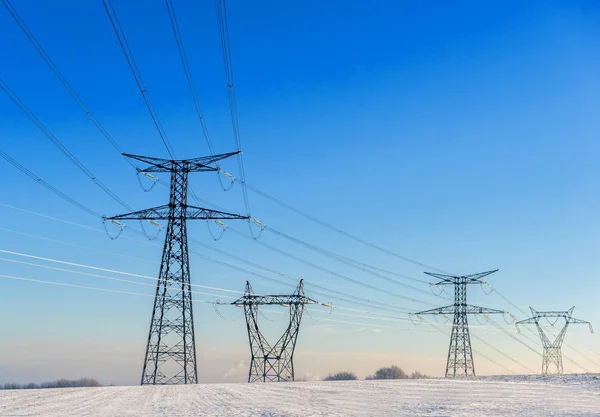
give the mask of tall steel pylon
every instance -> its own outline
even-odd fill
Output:
[[[515,323],[516,327],[520,332],[519,325],[528,324],[536,324],[537,329],[543,346],[542,375],[563,374],[562,352],[561,350],[568,326],[572,323],[579,324],[588,324],[591,333],[593,333],[592,325],[587,321],[577,319],[572,317],[572,313],[575,307],[565,311],[537,311],[530,307],[532,313],[532,317]],[[565,322],[562,328],[554,340],[550,340],[541,326],[540,321],[544,317],[552,327],[560,318],[564,318]],[[547,319],[556,318],[554,323]]]
[[[269,382],[294,381],[295,377],[293,359],[295,348],[305,304],[317,304],[317,302],[305,296],[304,291],[303,280],[302,279],[293,295],[255,295],[249,281],[246,282],[245,294],[231,304],[244,308],[251,353],[251,360],[248,379],[249,383],[258,381]],[[259,305],[274,305],[289,306],[289,324],[282,336],[277,341],[275,345],[271,346],[259,329],[258,321]]]
[[[453,305],[423,311],[414,314],[420,315],[429,314],[454,315],[446,368],[445,377],[471,377],[476,375],[473,358],[467,316],[469,314],[504,314],[505,311],[482,307],[467,305],[467,284],[482,284],[481,278],[489,275],[498,271],[497,269],[485,272],[464,276],[455,276],[424,272],[428,275],[442,280],[434,285],[454,285],[454,295],[455,301]]]
[[[184,160],[171,160],[124,154],[125,156],[148,164],[148,168],[138,170],[142,173],[170,172],[171,176],[169,204],[152,208],[106,218],[113,221],[128,220],[168,220],[149,333],[141,381],[141,385],[174,384],[183,384],[198,383],[192,302],[186,221],[190,219],[194,220],[225,219],[248,219],[244,216],[193,206],[187,204],[188,184],[188,173],[193,172],[206,172],[219,170],[212,163],[236,154],[236,152]]]

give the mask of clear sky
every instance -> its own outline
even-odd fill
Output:
[[[564,310],[576,305],[574,316],[600,324],[597,306],[600,236],[598,187],[599,183],[600,9],[596,1],[430,1],[324,1],[250,3],[230,0],[228,14],[244,160],[248,183],[325,221],[397,253],[457,274],[500,268],[489,280],[504,297],[521,309]],[[139,381],[153,298],[0,279],[0,383],[38,381],[67,377],[95,377],[105,383],[134,384]],[[100,0],[94,2],[13,0],[12,4],[80,98],[126,152],[161,157],[167,156],[129,71]],[[55,196],[1,159],[2,195],[0,199],[0,249],[154,277],[158,272],[162,241],[147,242],[129,229],[117,240],[108,239],[100,221]],[[167,203],[168,191],[160,186],[145,194],[131,169],[80,110],[19,29],[4,7],[0,7],[0,77],[47,128],[109,188],[137,210]],[[443,374],[450,328],[381,320],[342,315],[350,312],[316,307],[303,321],[297,351],[297,375],[313,378],[346,368],[362,376],[390,363],[438,376]],[[205,155],[209,152],[195,115],[163,1],[133,2],[113,1],[157,112],[179,158]],[[265,231],[258,240],[343,275],[418,300],[414,302],[369,290],[286,257],[229,231],[216,243],[203,223],[188,226],[194,240],[288,275],[377,302],[417,310],[448,304],[447,300],[383,281]],[[214,3],[173,0],[200,102],[217,153],[234,150]],[[86,178],[4,94],[0,94],[0,148],[58,189],[103,215],[127,212]],[[220,319],[210,303],[194,306],[201,382],[244,381],[249,353],[242,310],[223,305]],[[274,229],[359,261],[422,280],[424,269],[351,241],[249,192],[252,215]],[[472,317],[476,368],[482,374],[516,372],[540,369],[541,358],[491,323],[481,326]],[[289,292],[290,288],[214,262],[214,258],[242,266],[241,262],[191,242],[192,280],[197,284],[242,291],[247,278],[260,293]],[[153,280],[130,278],[150,285],[136,285],[14,263],[7,259],[67,267],[0,252],[0,274],[152,295]],[[570,328],[564,354],[566,372],[600,371],[600,342],[583,326]],[[239,183],[226,193],[221,190],[215,174],[193,174],[192,187],[206,200],[235,212],[245,211]],[[470,303],[511,311],[521,320],[526,316],[496,293],[485,295],[477,285],[469,289]],[[307,283],[307,295],[324,302],[408,318],[404,315],[352,304],[312,293]],[[526,339],[498,317],[494,323],[540,352],[539,339],[531,332]],[[273,335],[282,327],[281,315],[267,311],[264,330]],[[83,227],[19,211],[7,205],[74,222]],[[205,290],[226,302],[238,294]],[[222,165],[237,176],[235,160]],[[249,237],[245,223],[230,225]],[[197,300],[215,301],[215,296],[194,294]],[[427,292],[428,285],[402,280]]]

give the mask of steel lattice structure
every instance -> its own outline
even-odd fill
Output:
[[[317,304],[317,302],[305,296],[303,280],[301,280],[293,295],[256,295],[253,291],[249,281],[246,282],[245,294],[231,304],[244,308],[251,353],[251,360],[248,379],[249,383],[258,381],[267,382],[294,381],[294,372],[293,357],[305,304]],[[260,305],[279,305],[289,307],[289,324],[283,334],[273,346],[269,344],[259,328],[258,317]]]
[[[593,334],[592,324],[587,321],[577,319],[572,317],[572,313],[575,307],[565,311],[537,311],[530,307],[532,313],[532,317],[515,323],[516,327],[520,332],[519,325],[528,324],[535,324],[541,339],[543,347],[542,375],[563,374],[562,352],[561,350],[568,326],[572,323],[579,324],[588,324],[590,330]],[[550,340],[546,333],[541,326],[540,321],[543,318],[557,318],[554,322],[547,321],[553,326],[561,318],[565,319],[564,325],[554,340]]]
[[[445,315],[454,314],[453,323],[449,348],[445,375],[447,378],[452,377],[470,377],[475,376],[475,370],[467,317],[470,314],[504,314],[505,311],[469,305],[467,303],[467,284],[482,284],[481,278],[498,271],[496,270],[464,276],[455,276],[424,272],[428,275],[442,280],[434,285],[454,285],[454,295],[455,301],[453,305],[422,311],[416,314],[420,315],[429,314],[438,314]]]
[[[171,172],[170,204],[106,218],[113,221],[130,220],[168,220],[149,333],[141,381],[142,385],[198,383],[197,370],[188,246],[186,221],[190,219],[194,220],[221,219],[247,219],[248,217],[189,205],[187,204],[188,184],[188,173],[193,172],[204,172],[215,171],[219,169],[209,164],[236,154],[236,152],[185,160],[171,160],[124,154],[128,157],[149,164],[148,168],[137,170],[142,173],[159,172]]]

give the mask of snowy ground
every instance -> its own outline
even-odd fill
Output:
[[[148,386],[0,391],[0,416],[148,416],[260,416],[264,417],[287,416],[469,416],[493,417],[498,416],[600,416],[600,378],[596,374],[548,378],[536,377],[491,377],[468,381],[437,379],[433,380],[272,383],[268,384],[223,384],[184,386]]]

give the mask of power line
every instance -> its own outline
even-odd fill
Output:
[[[489,343],[485,341],[481,338],[474,334],[472,336],[479,341],[503,356],[534,374],[536,373],[534,370],[526,365],[515,359],[511,356],[507,354],[490,343]]]
[[[112,252],[91,247],[63,241],[42,236],[0,227],[0,231],[16,234],[36,239],[43,240],[68,246],[88,250],[113,256],[118,256],[139,261],[155,264],[157,262],[150,260],[128,255],[118,252]],[[156,277],[147,276],[139,274],[135,274],[102,268],[98,268],[98,270],[137,277],[147,279],[156,280]],[[226,289],[192,283],[191,286],[196,287],[216,290],[240,294],[244,293],[243,291]],[[78,266],[85,268],[95,269],[97,268],[81,264],[75,264]],[[102,231],[99,229],[91,229],[93,230]],[[73,263],[65,263],[70,265]]]
[[[55,259],[12,251],[0,249],[0,253],[32,259],[80,268],[109,273],[143,279],[156,281],[156,277],[152,277],[140,274],[132,273],[94,266]],[[215,290],[219,291],[239,294],[243,294],[243,291],[233,290],[197,284],[189,284],[193,287]],[[23,262],[3,258],[0,259],[5,261],[23,263]],[[46,267],[39,264],[29,264],[28,265],[35,266]],[[68,270],[64,271],[78,273],[80,272]]]
[[[341,255],[316,246],[297,238],[291,236],[285,233],[259,222],[262,226],[262,230],[266,230],[286,239],[306,247],[312,250],[369,274],[389,282],[408,288],[412,289],[428,296],[435,296],[434,293],[400,282],[375,271],[379,271],[413,281],[430,285],[433,285],[428,281],[410,277],[350,259]],[[271,246],[260,242],[255,238],[253,240],[262,245],[279,253],[283,253],[282,249],[275,249]],[[207,200],[199,199],[200,202],[211,205],[220,210],[226,210],[221,207]],[[249,240],[249,238],[233,228],[232,230],[237,234]],[[285,252],[285,256],[292,257],[297,260],[298,258]],[[224,225],[224,231],[228,230],[228,226]],[[307,261],[300,261],[306,263]]]
[[[503,365],[493,360],[486,355],[475,349],[472,349],[477,355],[482,357],[502,368],[513,374],[515,374],[515,372]],[[433,327],[440,332],[444,334],[446,334],[443,330],[438,327],[438,325],[433,323],[427,322],[429,325]]]
[[[302,245],[330,257],[341,261],[348,264],[355,264],[352,266],[358,267],[363,271],[372,273],[372,271],[367,271],[366,268],[377,269],[381,270],[388,273],[392,273],[389,271],[383,270],[380,268],[358,262],[326,250],[315,246],[269,227],[265,225],[263,228],[289,240]],[[502,329],[502,331],[508,334],[512,338],[516,340],[527,348],[533,350],[529,345],[520,340],[516,338],[505,329]],[[514,307],[522,311],[522,310],[507,298],[498,292],[499,295],[506,301]],[[270,249],[274,250],[279,253],[283,253],[284,252],[271,246],[263,243],[259,242]],[[578,366],[585,370],[586,369],[572,360],[568,358],[566,358]],[[292,256],[294,255],[286,254],[286,256],[299,260],[299,258]],[[246,238],[248,238],[239,232],[233,229],[237,233]],[[263,192],[256,190],[252,190],[259,193]],[[338,229],[338,231],[344,234],[344,232]],[[306,261],[300,260],[300,262],[306,263]],[[429,268],[440,270],[434,267]],[[317,219],[312,219],[315,220],[319,222]],[[293,209],[291,206],[289,208]],[[379,274],[380,278],[382,276]],[[403,276],[406,278],[411,278]],[[362,268],[360,267],[362,264]],[[497,290],[493,289],[497,292]],[[426,266],[425,264],[422,265]]]
[[[123,275],[151,280],[155,280],[157,278],[140,274],[126,272],[105,268],[76,263],[38,256],[0,249],[0,252],[12,255],[35,259],[72,266]],[[388,320],[406,322],[412,322],[410,319],[351,308],[339,306],[330,306],[335,309],[337,314],[358,317],[364,317],[381,320]],[[0,227],[0,231],[4,231],[38,239],[42,239],[65,245],[75,246],[84,249],[96,251],[112,255],[127,256],[119,253],[104,251],[98,249],[80,245],[71,244],[71,243],[45,237],[12,230]],[[43,265],[9,259],[0,257],[0,261],[5,261],[43,268],[52,269],[104,278],[106,276],[100,275],[83,273],[71,270],[50,267]],[[244,291],[232,290],[216,287],[197,284],[192,284],[190,286],[231,293],[242,294]],[[369,316],[341,313],[336,311],[341,310],[351,311],[379,316],[374,318]],[[153,262],[145,259],[134,257],[128,257],[138,261]],[[119,280],[130,283],[139,283],[136,281]],[[152,284],[143,284],[147,286]],[[197,292],[201,294],[205,293]]]
[[[389,310],[396,312],[403,308],[391,306],[391,308],[386,304],[377,302],[360,297],[353,296],[339,291],[334,290],[315,284],[311,284],[311,287],[316,287],[333,294],[338,294],[345,298],[345,299],[335,295],[327,294],[317,291],[311,290],[313,293],[322,295],[333,298],[340,299],[347,302],[358,304],[359,302],[355,301],[355,299],[364,301],[366,303],[380,305]],[[247,273],[254,276],[280,284],[292,287],[294,286],[292,285],[256,272],[250,271],[246,269],[227,262],[222,261],[211,258],[196,252],[190,251],[192,253],[200,257],[215,263]],[[284,274],[277,274],[286,278],[290,278],[290,277]],[[406,311],[413,311],[410,309],[403,309]],[[348,299],[352,299],[354,301],[348,301]],[[296,278],[291,278],[296,281]]]
[[[1,78],[0,80],[0,87],[3,91],[37,127],[69,160],[93,182],[103,191],[119,204],[126,208],[131,209],[131,207],[120,198],[105,185],[80,161],[76,158],[74,154],[69,151],[41,122],[24,104],[16,95],[5,83]]]
[[[566,342],[563,342],[563,345],[566,346],[585,359],[586,359],[596,366],[600,367],[600,364],[593,360],[589,357],[584,355],[584,354],[574,347]],[[565,356],[564,354],[563,352],[563,356]],[[583,367],[580,368],[584,369]]]
[[[189,65],[181,35],[176,15],[173,4],[171,0],[165,0],[170,22],[185,75],[196,113],[201,126],[202,131],[210,152],[211,154],[215,153],[211,139],[208,132],[200,106]]]
[[[343,313],[336,311],[341,309],[355,311],[355,309],[346,308],[337,306],[334,306],[332,312],[327,314],[331,316],[338,316],[336,315],[351,317],[361,318],[365,318],[370,320],[385,321],[406,323],[410,323],[414,324],[412,328],[406,328],[403,330],[411,330],[418,329],[412,320],[403,318],[401,317],[385,315],[369,312],[364,312],[367,314],[357,314]],[[485,329],[488,333],[491,329],[482,325],[477,326],[471,326],[471,328],[478,328]],[[453,325],[450,323],[437,323],[438,326],[450,327]],[[308,311],[311,311],[323,313],[322,311],[313,309],[307,308]],[[374,314],[378,317],[373,317]]]
[[[20,277],[12,275],[8,275],[0,274],[0,278],[28,282],[67,287],[105,292],[138,296],[147,297],[153,297],[153,295],[133,292],[95,287],[86,286],[61,282],[57,282]],[[399,329],[395,326],[375,325],[368,323],[364,323],[331,319],[327,318],[320,318],[319,321],[325,321],[346,324],[360,325],[366,327],[389,328]],[[489,361],[507,370],[512,373],[514,372],[483,354],[476,351],[478,355],[482,356]],[[195,299],[191,301],[195,303],[214,304],[216,302],[211,301]],[[443,331],[432,324],[436,330],[443,332]],[[275,311],[270,310],[270,312],[279,313]]]
[[[231,74],[231,83],[229,82],[229,78],[227,78],[228,80],[228,86],[232,92],[233,94],[233,74],[230,69],[228,72],[228,64],[230,68],[230,62],[231,58],[229,48],[229,40],[227,30],[227,25],[225,7],[223,3],[222,10],[222,14],[220,18],[220,25],[222,25],[222,20],[224,20],[224,25],[225,40],[223,40],[223,28],[221,27],[222,38],[222,42],[226,43],[227,52],[226,53],[224,48],[224,59],[226,62],[225,66],[226,68],[226,74]],[[76,101],[77,101],[80,106],[84,112],[90,116],[89,112],[86,112],[86,109],[74,94],[68,85],[67,83],[65,86],[66,80],[63,84],[71,94]],[[238,149],[240,149],[239,144],[239,128],[237,128],[237,112],[235,112],[235,118],[234,118],[232,113],[232,119],[236,120],[233,122],[234,126],[234,132],[238,131],[237,132],[237,138],[236,142],[238,145]],[[242,183],[244,187],[244,193],[246,193],[245,189],[246,183],[244,179],[243,178],[243,166],[240,170],[240,176],[242,180]],[[11,12],[11,8],[7,5],[6,1],[2,0],[4,5],[6,6],[9,11],[10,12]],[[60,74],[60,73],[55,72],[60,81],[64,80]],[[41,183],[45,186],[48,188],[47,185],[44,185],[41,181],[41,179],[32,177],[32,178]],[[47,63],[51,66],[52,69],[53,65],[48,59]],[[145,94],[144,96],[145,91],[141,91],[143,97],[146,99]],[[235,97],[233,97],[233,102],[234,108],[235,110]],[[27,31],[22,27],[21,28],[26,34],[27,36]],[[116,21],[120,29],[120,25],[117,18]],[[41,54],[43,58],[44,57],[43,50],[41,50]],[[248,206],[246,194],[245,197],[245,201]],[[125,40],[125,45],[126,45],[128,50],[130,49],[129,48]],[[78,203],[71,199],[72,200],[71,204],[76,203]],[[84,207],[78,207],[84,210],[86,210],[86,208]],[[216,2],[219,6],[220,2],[218,0]],[[115,29],[117,36],[119,36],[117,30]],[[168,147],[167,148],[168,150],[170,145],[164,144]],[[169,5],[170,1],[167,1],[167,6]],[[34,42],[30,39],[34,45],[34,47],[36,42]],[[97,215],[97,213],[93,214],[93,212],[89,214]],[[110,6],[111,8],[113,7],[111,2]],[[222,7],[218,7],[219,12],[221,8]],[[135,67],[135,62],[133,62],[133,66]],[[426,266],[425,264],[421,264],[422,266]],[[140,87],[140,85],[138,82],[138,87]],[[129,64],[131,68],[131,63],[129,63]],[[105,9],[106,7],[106,2],[105,4]],[[111,24],[112,22],[112,17],[111,19]],[[230,98],[230,103],[231,101],[231,96]],[[26,173],[28,172],[24,171],[22,171]],[[51,187],[49,189],[52,191]],[[248,214],[249,212],[249,207],[248,209]],[[120,46],[123,48],[123,45]],[[109,12],[109,16],[110,18],[110,14]],[[16,19],[14,15],[13,18],[15,18]],[[114,29],[114,25],[113,23],[113,27]],[[106,138],[110,140],[108,137]],[[118,146],[117,144],[117,148],[118,150]],[[57,191],[59,190],[53,189]],[[438,268],[434,268],[432,269],[436,269]],[[40,52],[40,50],[37,51]],[[90,117],[93,118],[93,116]],[[171,6],[172,8],[172,3]],[[107,11],[108,13],[108,8]],[[116,19],[116,14],[115,17]],[[132,70],[133,72],[133,67]],[[135,78],[135,73],[134,76]],[[136,80],[137,82],[137,77]],[[141,77],[140,80],[141,82]],[[156,125],[156,120],[155,123]],[[235,138],[235,133],[234,136]]]
[[[528,314],[521,308],[510,300],[496,289],[492,284],[486,283],[493,293],[494,292],[504,300],[520,312],[525,316]],[[568,356],[563,353],[562,355],[565,359],[586,372],[590,372],[587,369]],[[537,345],[537,342],[528,337],[524,333],[520,333],[525,337],[531,342]],[[531,328],[527,327],[530,332],[535,335],[535,331]],[[596,365],[598,365],[590,359],[584,356],[588,360]],[[534,350],[531,346],[527,345],[528,349]],[[522,341],[520,343],[524,344]],[[536,351],[536,353],[540,353]],[[579,355],[583,356],[582,354]]]
[[[237,229],[229,228],[236,234],[246,239],[255,240],[258,244],[267,248],[273,251],[302,263],[303,263],[330,275],[375,291],[391,296],[426,305],[436,305],[406,296],[368,284],[348,276],[341,274],[329,269],[325,268],[282,250],[259,240],[253,239],[236,230]]]
[[[417,311],[413,309],[403,308],[352,295],[315,284],[307,283],[307,285],[328,292],[328,294],[315,290],[311,290],[313,293],[355,304],[364,305],[368,307],[376,307],[382,310],[397,312]],[[190,242],[203,246],[257,268],[277,275],[283,278],[297,282],[297,278],[290,276],[262,266],[222,250],[204,244],[194,239],[190,239]],[[267,280],[290,287],[294,287],[294,285],[260,274],[224,261],[216,260],[194,251],[190,251],[190,253],[215,263]],[[82,228],[104,233],[103,230],[35,212],[0,203],[1,206],[20,211],[29,214],[38,216]],[[134,239],[127,236],[123,237],[137,242],[159,247],[156,243]]]
[[[95,217],[101,219],[102,217],[100,214],[87,207],[62,192],[50,184],[45,181],[7,154],[4,151],[0,150],[0,156],[17,168],[32,179],[59,197],[78,208]]]
[[[268,277],[262,274],[258,274],[236,266],[232,264],[223,261],[213,260],[212,258],[197,254],[208,260],[214,261],[222,265],[228,266],[243,272],[249,273],[254,276],[273,281],[282,284],[288,285],[293,287],[293,285],[281,282],[281,281]],[[211,248],[213,249],[228,256],[232,256],[239,260],[250,264],[255,267],[265,269],[273,273],[278,273],[274,271],[256,264],[215,248]],[[376,308],[396,312],[396,309],[388,309],[386,304],[371,301],[366,299],[361,299],[367,302],[362,304],[373,308],[372,303],[376,304]],[[360,300],[361,298],[342,293],[340,293],[345,295],[347,298],[333,296],[332,298],[336,298],[348,302],[352,302],[357,304],[361,303],[352,298],[357,298]],[[507,331],[495,323],[494,324],[504,332],[506,332],[510,337],[514,336]],[[314,292],[327,297],[331,297],[331,295],[322,292],[312,291]],[[366,312],[369,314],[384,316],[382,313]],[[322,287],[316,286],[328,291],[334,291],[338,293],[337,291]],[[336,306],[335,309],[349,309],[346,307]],[[9,205],[8,207],[22,211],[24,209],[19,209]],[[297,279],[295,278],[287,276],[287,278],[295,281]],[[90,228],[87,226],[75,224],[80,227]],[[583,369],[586,370],[575,362],[569,359],[568,359]],[[138,241],[143,243],[152,244],[151,242]],[[39,213],[31,212],[29,213],[40,215]],[[53,218],[51,219],[62,221],[61,219]],[[204,246],[210,248],[210,246],[202,244]],[[94,229],[92,230],[101,231],[100,229]],[[530,349],[526,344],[523,345]],[[284,275],[279,273],[281,277]],[[42,215],[45,217],[50,217],[48,216]],[[196,241],[195,243],[201,243]]]
[[[325,319],[328,321],[333,321],[343,323],[344,321],[329,319]],[[353,309],[341,307],[336,307],[336,309],[338,309],[355,310]],[[397,318],[392,317],[392,318],[401,322],[402,318],[396,317]],[[481,355],[484,357],[489,360],[493,362],[490,358],[484,355]],[[375,319],[372,317],[367,317],[370,319]],[[362,325],[367,325],[367,323],[362,323]],[[350,316],[359,316],[357,315],[347,315]],[[379,313],[375,313],[367,312],[373,314],[377,314]],[[355,322],[346,322],[349,323],[357,323]],[[344,313],[337,313],[341,315]],[[136,275],[140,275],[138,274],[133,274]],[[220,289],[218,290],[222,290],[224,289]],[[381,327],[381,325],[378,326]],[[115,271],[118,272],[120,271]],[[147,277],[150,278],[152,277]],[[363,317],[365,316],[360,316]]]
[[[42,58],[67,91],[85,114],[94,124],[102,134],[120,154],[123,154],[123,150],[111,136],[101,123],[99,122],[81,100],[42,47],[26,24],[18,14],[9,0],[0,0],[9,12],[13,19]],[[124,158],[134,169],[137,166],[129,159],[125,157]]]
[[[250,272],[252,275],[261,277],[277,282],[281,282],[265,276],[261,274],[257,274],[252,272]],[[248,271],[243,269],[227,263],[229,265],[237,269],[248,272]],[[373,314],[382,316],[384,315],[380,313],[366,312],[369,314]],[[343,309],[352,310],[345,307],[334,307],[337,309]],[[252,263],[251,264],[256,267],[262,268],[262,266]],[[218,250],[216,250],[227,255],[231,255],[226,252]],[[487,359],[492,361],[491,359],[483,355],[480,355]],[[217,261],[217,263],[226,264],[222,261]],[[329,296],[329,294],[320,293],[326,296]],[[142,242],[145,243],[151,244],[153,243],[147,242]],[[396,319],[402,320],[398,316]],[[237,257],[238,260],[242,258]],[[210,259],[212,258],[204,257]],[[395,316],[390,316],[393,318]],[[429,323],[432,325],[434,324]],[[291,278],[294,279],[296,278]],[[332,297],[335,298],[337,297]],[[382,309],[384,308],[379,308]]]
[[[96,278],[137,285],[156,287],[156,285],[137,281],[111,277],[103,275],[72,270],[71,269],[54,267],[46,265],[33,263],[31,262],[20,261],[13,259],[4,258],[0,257],[0,261],[15,263],[39,268],[69,273]],[[198,291],[191,291],[192,293],[217,297],[234,299],[237,297],[220,295]],[[234,291],[230,290],[224,290],[227,291]]]
[[[295,243],[299,244],[316,252],[350,265],[354,267],[358,267],[364,271],[366,268],[378,270],[412,281],[425,284],[429,284],[429,282],[425,280],[416,278],[381,269],[377,267],[358,261],[319,247],[275,229],[265,224],[264,229],[268,231]],[[409,287],[414,289],[416,287]]]
[[[531,346],[524,342],[513,334],[512,334],[502,327],[500,325],[490,318],[489,321],[493,325],[501,330],[510,337],[514,340],[526,347],[527,349],[540,356],[541,356],[540,353],[533,348]]]
[[[83,268],[123,275],[155,281],[156,277],[104,268],[43,257],[10,251],[0,249],[0,252],[18,256]],[[339,306],[330,306],[337,311],[335,314],[353,317],[368,318],[378,320],[386,320],[398,322],[408,322],[413,323],[410,319],[378,313]],[[116,279],[102,275],[92,274],[60,268],[50,267],[45,265],[21,261],[0,257],[0,261],[4,261],[37,267],[90,276],[99,278],[112,279],[118,281],[135,284],[140,284],[136,281]],[[42,236],[25,233],[3,228],[0,228],[0,231],[4,231],[38,239],[47,240],[56,243],[78,247],[84,249],[96,251],[112,255],[127,256],[119,253],[104,251],[98,249],[53,239]],[[191,284],[191,286],[201,288],[237,294],[244,294],[244,291],[226,289],[222,288],[197,284]],[[357,312],[378,316],[374,317],[366,315],[362,315],[341,313],[336,310],[342,310]],[[137,261],[154,262],[145,259],[126,256]],[[217,295],[194,291],[192,292],[207,295]],[[153,284],[140,283],[144,285],[154,287]]]
[[[308,314],[311,319],[318,322],[323,321],[339,323],[357,325],[368,327],[383,328],[387,328],[391,329],[411,331],[415,330],[414,328],[408,327],[404,327],[404,328],[396,326],[377,324],[368,323],[351,321],[339,320],[326,317],[315,317],[310,314]],[[266,309],[262,310],[270,313],[287,315],[289,313],[273,310]],[[309,309],[307,307],[306,312],[316,312],[319,310]],[[419,331],[429,331],[424,329],[417,329]],[[435,330],[428,330],[432,332]],[[360,317],[359,315],[355,317]]]
[[[38,283],[68,287],[91,290],[114,293],[148,297],[153,297],[153,294],[146,294],[110,289],[86,286],[66,283],[27,278],[1,274],[0,278],[22,281]],[[353,322],[324,318],[319,320],[334,322],[349,324],[356,324],[364,326],[373,326],[373,324]],[[193,299],[192,302],[198,303],[215,304],[211,301]],[[506,369],[504,366],[499,364],[488,357],[477,352],[480,355],[490,361]],[[377,325],[377,327],[395,327],[393,326],[387,326]]]
[[[308,243],[267,226],[264,229],[288,240],[303,246],[316,252],[354,268],[362,271],[378,278],[415,291],[428,296],[435,296],[430,292],[399,281],[381,274],[370,269],[370,265],[362,263],[358,261],[352,260],[343,256]],[[401,275],[403,278],[422,283],[429,284],[427,281]]]
[[[333,295],[311,290],[315,293],[353,303],[359,303],[364,302],[369,306],[376,305],[378,308],[396,312],[403,309],[395,306],[390,306],[386,304],[355,296],[327,288],[317,284],[310,284],[311,286],[333,294],[338,294],[345,298],[338,297]],[[248,270],[224,261],[216,260],[194,251],[189,252],[210,261],[250,274],[254,276],[284,285],[291,286],[291,284],[285,283],[276,279],[254,272]],[[196,243],[239,260],[243,262],[259,268],[276,274],[289,280],[297,281],[297,278],[292,277],[264,267],[224,251],[206,245],[194,239],[190,239],[191,242]],[[88,226],[82,225],[31,211],[18,208],[4,204],[0,204],[2,206],[21,211],[30,214],[36,215],[76,226],[85,228],[99,232],[104,232],[100,229],[92,228]],[[154,246],[160,246],[151,242],[141,241],[127,237],[126,238]],[[404,309],[406,311],[416,311],[413,309]]]
[[[16,207],[8,204],[0,203],[0,206],[25,213],[52,220],[82,228],[99,232],[103,232],[102,230],[90,226],[84,225],[67,220],[62,219],[44,214]]]
[[[247,193],[244,167],[240,137],[235,93],[233,73],[227,17],[225,1],[219,0],[215,0],[221,45],[229,103],[231,120],[233,131],[234,140],[238,153],[237,158],[239,174],[245,207],[247,216],[251,217],[249,201]],[[249,222],[250,232],[253,233]]]
[[[222,40],[222,44],[225,46],[223,50],[224,58],[227,80],[228,87],[231,92],[230,97],[230,103],[235,111],[232,114],[232,119],[234,127],[234,137],[239,150],[242,148],[239,145],[239,129],[237,126],[237,111],[235,108],[235,98],[233,88],[233,73],[231,70],[231,56],[229,48],[229,40],[227,26],[226,14],[224,2],[221,10],[220,2],[221,1],[217,0],[218,11],[220,18],[220,25]],[[63,84],[72,96],[78,103],[82,109],[90,118],[113,145],[119,150],[118,145],[112,140],[108,134],[102,127],[95,119],[83,104],[77,97],[66,81],[62,76],[56,69],[43,50],[32,35],[30,37],[30,32],[27,27],[20,23],[23,23],[19,16],[14,11],[11,4],[4,0],[2,0],[3,3],[8,10],[19,25],[30,41],[34,46],[40,55],[44,58],[55,74]],[[84,206],[79,205],[76,201],[71,199],[33,174],[21,165],[22,166],[16,165],[16,161],[7,159],[4,153],[3,157],[13,164],[39,183],[43,185],[50,190],[72,204],[76,205],[79,208],[86,211],[90,214],[97,216],[99,215]],[[110,189],[104,189],[99,181],[95,177],[88,175],[91,179],[95,182],[106,192],[123,206],[127,207],[127,205],[115,195],[111,195]],[[241,181],[244,187],[245,202],[248,207],[248,202],[245,189],[246,185],[244,177],[243,165],[240,169],[240,173]],[[128,62],[133,73],[137,83],[138,79],[135,73],[137,69],[134,61],[130,62],[128,58]],[[124,53],[127,55],[125,48],[130,52],[129,47],[125,39],[124,41],[125,47],[123,45],[123,44],[119,38],[120,46],[124,49]],[[147,106],[149,101],[146,98],[145,92],[138,81],[138,86],[146,102]],[[111,17],[111,23],[113,23],[113,27],[118,38],[119,36],[119,31],[115,28],[115,24]],[[115,21],[120,30],[121,34],[123,33],[115,13]],[[65,150],[61,149],[65,155],[69,156],[70,152],[65,148]],[[110,13],[105,2],[104,3],[110,18]],[[164,143],[169,151],[170,144]],[[114,11],[112,4],[109,0],[110,8]],[[83,172],[87,172],[81,168],[85,166],[78,166]],[[167,0],[167,6],[169,7],[170,0]],[[165,142],[166,137],[160,136]],[[74,160],[70,158],[73,163],[78,164]],[[9,93],[5,92],[12,99]],[[68,153],[64,153],[66,149]],[[425,264],[421,264],[422,266],[426,266]],[[140,76],[139,81],[142,81]],[[180,43],[178,40],[178,47]],[[155,124],[158,122],[155,120]],[[14,102],[18,105],[20,104]],[[159,128],[159,133],[161,130]],[[248,213],[250,212],[248,208]],[[176,20],[175,25],[176,27]],[[240,161],[241,163],[241,156]],[[172,9],[172,3],[171,6]],[[184,64],[185,67],[185,61]]]
[[[175,153],[172,147],[156,111],[150,99],[149,93],[144,83],[140,72],[135,61],[134,57],[123,30],[111,0],[102,0],[106,11],[120,46],[140,92],[161,139],[171,158],[175,160]],[[187,188],[192,196],[197,202],[199,199],[191,186]],[[221,179],[219,178],[221,184]]]
[[[114,293],[126,294],[131,295],[149,297],[154,297],[154,294],[147,294],[102,288],[86,286],[79,285],[60,282],[47,281],[43,280],[20,277],[9,275],[0,274],[0,278],[22,281],[38,283],[68,287],[84,289],[100,291]],[[204,303],[215,304],[211,301],[199,300],[196,299],[191,302]]]
[[[256,188],[251,185],[246,183],[247,188],[257,194],[285,208],[290,210],[299,215],[319,225],[371,248],[375,249],[409,263],[431,270],[447,273],[446,271],[402,255],[365,240],[355,235],[345,231],[319,219],[282,201],[263,191]]]
[[[149,112],[160,137],[171,158],[175,160],[175,154],[167,136],[153,106],[134,58],[111,0],[102,0],[107,14],[122,51],[125,56],[126,60],[147,108]]]

